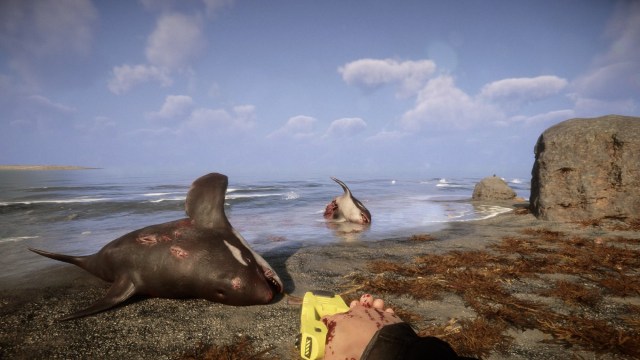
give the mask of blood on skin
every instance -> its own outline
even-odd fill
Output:
[[[368,300],[368,299],[372,299],[372,295],[368,294],[364,294],[361,298],[361,301],[360,301],[362,305],[368,308],[372,307],[373,303],[373,300],[369,301]]]
[[[193,225],[192,221],[190,219],[186,219],[177,223],[177,227],[173,232],[173,237],[176,238],[181,237],[183,233],[185,228],[189,228]]]
[[[147,246],[152,246],[156,245],[160,242],[167,242],[172,240],[171,236],[166,235],[148,234],[140,234],[136,239],[136,241],[140,244]]]
[[[136,241],[141,244],[144,245],[148,246],[152,246],[157,244],[158,240],[155,234],[148,234],[142,235],[142,234],[137,237]]]
[[[338,208],[338,205],[335,199],[329,204],[328,204],[326,208],[323,216],[326,218],[332,218],[334,213]]]
[[[333,340],[335,333],[336,322],[334,320],[330,321],[327,320],[329,319],[322,319],[323,322],[327,328],[327,333],[326,338],[325,345],[327,345]]]
[[[189,255],[187,251],[178,246],[171,246],[170,249],[171,254],[175,257],[179,259],[183,259],[185,258]]]
[[[240,278],[238,277],[236,277],[231,280],[232,288],[236,290],[240,288],[242,284],[242,282]]]

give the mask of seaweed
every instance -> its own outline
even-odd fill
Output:
[[[569,281],[563,280],[558,280],[552,289],[544,290],[539,293],[541,295],[558,298],[569,305],[582,305],[591,307],[595,307],[602,301],[603,297],[600,290],[595,287],[588,287],[584,285]]]
[[[198,344],[196,348],[178,358],[181,360],[252,360],[277,360],[278,358],[274,356],[268,356],[265,354],[274,349],[270,348],[260,351],[256,351],[254,348],[253,342],[247,335],[236,339],[232,344],[226,345],[204,344]]]
[[[520,231],[521,235],[504,237],[484,250],[452,251],[442,254],[417,255],[411,262],[397,263],[385,260],[371,261],[368,268],[369,273],[360,273],[350,278],[371,293],[404,295],[423,300],[438,300],[449,294],[459,296],[478,316],[474,319],[451,320],[444,324],[433,324],[419,329],[420,336],[438,336],[449,342],[459,353],[470,356],[485,357],[495,351],[507,351],[513,340],[505,332],[511,328],[522,330],[537,329],[551,336],[550,342],[602,354],[610,353],[620,357],[640,357],[640,305],[612,306],[605,300],[607,296],[628,297],[640,295],[640,239],[617,237],[584,237],[542,228],[527,228]],[[608,305],[606,321],[602,319],[604,303]]]
[[[419,336],[435,336],[448,342],[456,351],[461,356],[474,356],[485,357],[494,351],[505,352],[513,340],[513,338],[505,334],[506,326],[500,323],[490,322],[483,318],[478,318],[472,319],[450,319],[446,324],[429,326],[418,333]],[[483,334],[482,338],[470,334]]]
[[[435,241],[436,239],[435,237],[429,234],[415,234],[410,237],[409,240],[414,241]]]
[[[640,231],[640,218],[622,218],[618,219],[614,218],[603,218],[586,219],[576,222],[584,227],[592,227],[603,228],[614,231]]]

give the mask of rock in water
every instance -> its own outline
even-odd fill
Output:
[[[516,196],[516,192],[511,188],[508,185],[504,180],[494,175],[483,178],[480,182],[475,185],[472,197],[472,200],[513,200]]]
[[[640,217],[640,117],[609,115],[603,117],[588,119],[570,119],[551,127],[542,133],[535,147],[535,162],[532,170],[531,193],[531,211],[538,219],[561,221],[575,221],[609,219],[630,220]]]

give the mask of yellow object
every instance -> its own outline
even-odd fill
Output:
[[[302,304],[301,315],[301,325],[298,345],[300,350],[300,354],[303,359],[314,360],[323,358],[327,333],[327,328],[321,319],[324,316],[348,311],[349,308],[340,296],[330,292],[322,291],[314,291],[305,293]]]

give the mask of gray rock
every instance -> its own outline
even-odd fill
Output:
[[[625,221],[640,217],[640,118],[614,115],[590,119],[571,119],[551,127],[542,133],[535,147],[535,162],[532,170],[531,193],[530,201],[532,213],[539,219],[561,221],[574,221],[612,219]]]
[[[516,192],[511,188],[508,185],[504,180],[494,175],[483,178],[480,182],[475,185],[472,197],[472,200],[510,200],[516,198]]]

